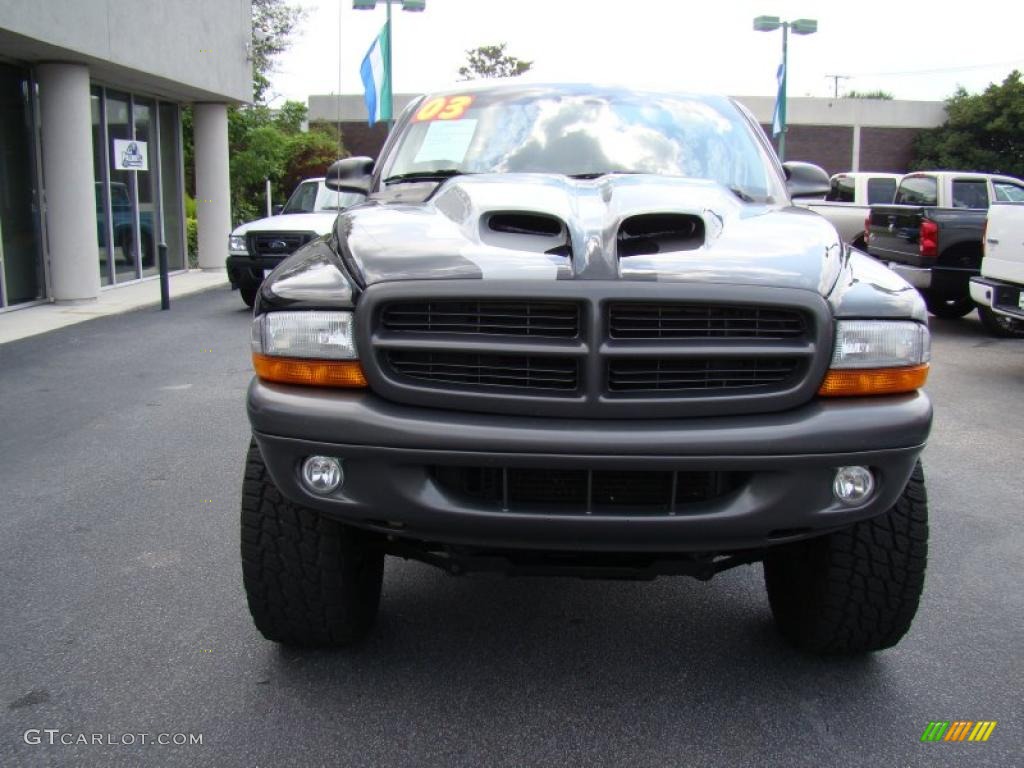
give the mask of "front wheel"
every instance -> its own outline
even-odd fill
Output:
[[[1024,338],[1024,321],[997,313],[987,307],[979,307],[978,310],[982,325],[991,335],[1002,338]]]
[[[923,587],[927,555],[928,526],[927,501],[923,472],[919,462],[896,504],[885,513],[832,534],[772,550],[764,561],[764,574],[772,615],[781,634],[792,644],[805,651],[826,654],[859,654],[893,647],[909,629],[918,607]]]
[[[239,286],[239,292],[244,303],[250,308],[254,307],[255,300],[260,286],[251,284],[241,283]]]
[[[378,612],[385,555],[372,536],[340,524],[311,509],[298,506],[284,499],[268,474],[258,446],[253,439],[248,452],[243,483],[241,511],[241,552],[244,586],[255,625],[267,639],[287,645],[314,647],[340,647],[361,639],[371,628]]]
[[[924,294],[925,302],[928,310],[937,317],[947,319],[954,319],[963,317],[970,313],[976,306],[969,295],[950,297],[932,294]]]

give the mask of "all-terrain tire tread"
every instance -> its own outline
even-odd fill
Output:
[[[267,472],[257,444],[252,441],[246,460],[241,501],[241,552],[243,581],[251,614],[258,629],[267,639],[288,645],[316,647],[335,647],[349,644],[363,637],[374,622],[380,597],[384,555],[363,535],[313,511],[292,504],[281,495]]]
[[[884,649],[895,645],[908,630],[915,615],[923,588],[927,556],[928,525],[927,502],[923,472],[919,462],[899,500],[885,513],[832,534],[783,549],[765,559],[765,576],[771,607],[780,630],[787,639],[804,650],[828,654],[856,654]]]

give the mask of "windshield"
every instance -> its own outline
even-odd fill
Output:
[[[622,93],[606,94],[552,92],[546,89],[435,97],[423,101],[404,130],[404,134],[383,173],[384,182],[434,173],[538,172],[591,178],[607,173],[646,173],[713,180],[755,199],[785,199],[781,185],[767,155],[739,110],[726,99]]]
[[[308,181],[300,184],[293,193],[284,207],[281,213],[304,213],[341,210],[364,200],[365,196],[358,193],[340,192],[329,189],[318,181]]]

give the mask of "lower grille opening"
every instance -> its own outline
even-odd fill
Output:
[[[440,488],[460,500],[514,512],[538,511],[571,514],[669,514],[686,511],[687,506],[715,499],[739,486],[743,480],[740,473],[692,471],[595,470],[436,466],[430,469],[432,476]]]

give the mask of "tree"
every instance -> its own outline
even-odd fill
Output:
[[[946,101],[947,119],[942,126],[920,132],[915,142],[915,158],[912,164],[912,169],[961,170],[1007,174],[1024,178],[1024,83],[1020,72],[1015,70],[1008,75],[1001,85],[991,84],[982,94],[970,94],[961,87]]]
[[[315,129],[305,133],[297,133],[289,139],[286,150],[285,170],[281,180],[282,191],[286,196],[305,178],[324,175],[327,169],[333,162],[344,154],[344,150],[335,136],[328,132]]]
[[[270,84],[268,75],[273,70],[273,59],[288,48],[290,44],[290,37],[296,26],[306,13],[301,7],[291,5],[285,0],[252,0],[252,45],[251,52],[253,75],[253,97],[255,102],[262,102]]]
[[[863,91],[849,90],[844,94],[844,98],[878,100],[893,100],[893,95],[889,92],[881,90]]]
[[[517,77],[532,69],[533,62],[521,60],[505,53],[506,43],[496,45],[482,46],[466,51],[467,57],[467,63],[459,68],[458,72],[460,80],[471,80],[475,79]]]

